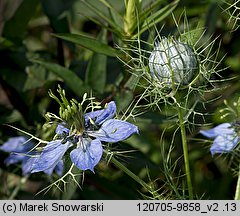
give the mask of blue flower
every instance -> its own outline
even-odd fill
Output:
[[[64,123],[60,124],[59,124],[56,129],[56,134],[59,134],[65,136],[63,135],[68,135],[70,131],[70,130],[66,128]]]
[[[0,148],[0,150],[11,153],[10,156],[7,157],[4,162],[7,166],[13,164],[15,164],[19,162],[22,162],[22,172],[24,176],[26,176],[30,174],[32,169],[32,166],[35,160],[41,155],[32,149],[34,149],[34,144],[25,137],[21,136],[17,137],[9,138]],[[52,173],[54,169],[58,175],[61,176],[63,172],[63,162],[59,162],[53,169],[50,169],[43,171],[50,176]]]
[[[214,138],[213,144],[212,145],[210,149],[212,155],[216,154],[217,153],[225,153],[229,152],[234,149],[240,140],[240,138],[235,131],[231,124],[227,123],[223,123],[209,130],[201,130],[200,133],[205,136],[209,138]]]
[[[56,129],[56,134],[58,134],[61,139],[57,139],[48,143],[41,154],[39,158],[34,162],[32,172],[39,172],[44,170],[49,169],[57,164],[63,157],[69,148],[75,147],[71,150],[70,155],[71,160],[79,170],[90,170],[94,173],[94,168],[99,162],[103,154],[102,141],[107,142],[116,142],[121,141],[126,139],[134,133],[138,133],[138,129],[135,125],[121,120],[113,119],[115,115],[116,111],[116,104],[112,100],[105,109],[103,109],[87,113],[84,116],[84,129],[77,129],[80,131],[73,130],[73,132],[66,128],[64,123],[59,124]]]

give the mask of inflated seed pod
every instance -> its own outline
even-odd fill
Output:
[[[159,43],[158,41],[150,55],[149,60],[149,66],[150,72],[153,78],[163,83],[171,85],[172,81],[176,84],[181,84],[186,85],[190,83],[193,79],[195,75],[198,70],[198,62],[195,54],[193,50],[189,45],[173,39],[174,38],[162,38]]]

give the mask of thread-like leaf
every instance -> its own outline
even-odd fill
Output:
[[[141,33],[148,29],[149,28],[155,25],[159,22],[161,21],[173,11],[177,5],[179,1],[180,0],[178,0],[171,3],[159,10],[154,13],[149,17],[145,17],[145,21],[142,26],[140,32]]]

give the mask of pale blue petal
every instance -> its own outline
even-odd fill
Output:
[[[66,144],[62,144],[61,140],[54,140],[56,141],[52,141],[47,144],[40,156],[35,162],[33,165],[32,172],[32,173],[37,172],[44,171],[53,167],[55,167],[62,158],[65,153],[70,146],[73,145],[69,142],[64,143]]]
[[[210,149],[212,155],[216,154],[217,153],[225,153],[229,152],[234,149],[234,147],[238,144],[239,140],[239,136],[238,138],[237,134],[232,135],[226,134],[227,135],[222,134],[224,135],[220,135],[215,138],[213,143]]]
[[[64,167],[63,164],[63,160],[60,160],[56,166],[54,167],[52,167],[46,170],[44,170],[44,173],[48,175],[49,176],[51,176],[54,170],[56,172],[58,176],[62,176]]]
[[[4,162],[5,162],[6,165],[14,164],[20,162],[21,160],[22,164],[22,172],[24,176],[29,175],[31,173],[32,165],[34,161],[31,159],[33,159],[32,156],[20,154],[12,154],[7,158],[6,158]]]
[[[224,124],[221,124],[209,130],[201,130],[200,133],[205,136],[209,138],[214,138],[218,136],[218,135],[227,134],[233,134],[235,133],[233,128],[231,128],[231,124],[227,123],[222,123]]]
[[[17,163],[24,160],[26,157],[26,156],[22,154],[18,154],[15,153],[11,154],[4,160],[4,162],[7,166],[13,164]]]
[[[7,152],[11,152],[11,153],[4,161],[4,162],[7,166],[13,164],[20,162],[22,162],[22,165],[23,175],[25,175],[24,168],[25,170],[24,164],[25,166],[25,163],[29,157],[29,154],[31,154],[30,150],[34,148],[34,144],[26,139],[28,138],[21,136],[17,136],[19,137],[15,137],[8,139],[8,141],[3,144],[0,149]]]
[[[2,150],[6,152],[15,152],[20,153],[27,152],[34,147],[33,143],[27,140],[27,138],[22,136],[18,136],[18,137],[9,138],[0,148],[0,150]]]
[[[63,135],[68,135],[70,131],[69,129],[64,126],[66,125],[64,122],[60,124],[59,123],[55,131],[56,134]]]
[[[54,169],[54,170],[57,174],[58,176],[62,176],[63,174],[64,168],[64,164],[63,160],[60,160],[59,162]]]
[[[89,126],[90,122],[90,118],[91,119],[95,122],[98,116],[102,116],[100,115],[105,111],[103,110],[99,110],[91,112],[85,114],[84,119],[85,117],[85,127],[89,127],[90,125]]]
[[[114,119],[111,119],[104,122],[101,127],[98,131],[89,131],[87,135],[95,137],[102,141],[109,142],[116,142],[121,141],[126,139],[134,133],[138,133],[138,128],[134,125],[128,122]]]
[[[32,155],[24,158],[26,159],[23,160],[22,167],[23,175],[25,176],[30,175],[33,169],[33,164],[35,164],[38,160],[40,156],[40,153],[39,155],[35,154],[37,155]],[[64,167],[63,164],[63,160],[60,160],[57,165],[46,170],[43,170],[43,172],[50,176],[51,176],[54,170],[55,170],[58,176],[62,176],[63,171]]]
[[[4,162],[7,166],[13,164],[20,162],[22,162],[26,159],[28,159],[30,154],[32,154],[32,151],[30,152],[34,147],[34,145],[32,142],[26,141],[28,140],[24,137],[17,137],[13,138],[10,138],[8,142],[7,142],[3,145],[3,149],[7,151],[7,152],[10,151],[11,153],[4,161]]]
[[[33,155],[25,157],[24,161],[23,159],[22,167],[22,171],[24,176],[30,175],[33,167],[33,164],[39,159],[37,158],[41,155]]]
[[[96,124],[100,125],[105,121],[109,119],[113,118],[116,112],[116,105],[114,101],[112,101],[108,103],[106,108],[101,110],[93,111],[95,112],[90,112],[85,114],[85,123],[88,127],[89,121],[89,119],[92,119]]]
[[[78,148],[71,151],[70,154],[71,159],[78,169],[83,170],[88,170],[88,169],[94,172],[94,168],[99,162],[102,156],[103,152],[102,144],[101,144],[100,140],[96,139],[95,140],[87,139],[83,139],[83,146],[85,146],[85,150],[83,150],[82,146]]]

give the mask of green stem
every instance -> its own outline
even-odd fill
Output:
[[[182,145],[184,157],[185,170],[187,182],[189,197],[189,199],[193,200],[193,192],[191,179],[190,170],[189,162],[188,149],[186,135],[186,133],[182,111],[181,107],[178,106],[178,114],[180,126],[182,141]]]
[[[182,145],[184,157],[185,171],[187,183],[189,197],[192,201],[193,197],[193,192],[191,179],[190,170],[189,160],[186,133],[184,120],[182,112],[182,109],[179,102],[179,97],[176,86],[175,80],[175,76],[174,71],[171,65],[170,60],[169,58],[168,60],[168,64],[171,73],[172,89],[175,95],[175,102],[177,109],[179,121],[180,128],[182,141]]]
[[[239,171],[238,178],[235,194],[235,198],[233,199],[238,200],[240,200],[240,164],[239,166],[239,170],[238,173]]]
[[[112,156],[111,158],[111,162],[117,167],[120,169],[133,179],[141,185],[148,191],[152,194],[154,198],[159,198],[160,196],[154,189],[154,188],[150,186],[136,175],[125,166]],[[105,153],[107,154],[106,151]]]
[[[16,186],[8,199],[11,200],[13,200],[18,193],[22,185],[25,184],[28,178],[29,177],[25,177],[21,178],[21,179],[17,186]]]

